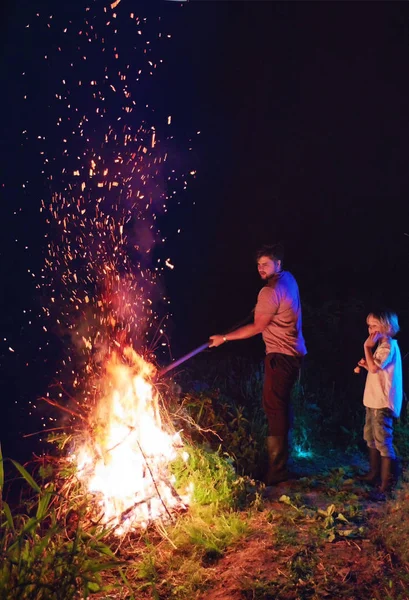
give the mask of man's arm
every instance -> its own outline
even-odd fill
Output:
[[[256,314],[253,323],[241,327],[225,335],[214,335],[209,337],[209,347],[216,347],[222,344],[226,341],[232,341],[246,339],[261,333],[267,327],[271,320],[271,315],[262,313],[263,314]]]

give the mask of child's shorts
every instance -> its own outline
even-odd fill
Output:
[[[363,438],[367,443],[368,447],[377,449],[383,457],[387,457],[395,459],[396,455],[393,444],[393,412],[388,408],[375,409],[366,407],[366,415]]]

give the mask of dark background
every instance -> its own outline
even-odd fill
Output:
[[[140,3],[123,0],[116,9],[161,17],[172,38],[163,57],[164,63],[144,93],[154,105],[159,117],[171,114],[181,166],[197,169],[197,175],[159,224],[168,239],[164,251],[176,267],[164,274],[163,283],[171,302],[171,318],[168,327],[172,353],[176,357],[203,343],[211,334],[228,330],[250,316],[260,285],[253,256],[261,244],[282,241],[286,250],[284,265],[298,278],[304,307],[304,327],[311,362],[324,365],[334,379],[347,378],[361,352],[367,311],[380,304],[392,307],[400,314],[402,331],[399,338],[403,353],[408,352],[408,273],[409,121],[409,4],[403,3],[189,2]],[[45,227],[38,203],[50,193],[34,133],[46,135],[53,145],[54,115],[48,101],[61,74],[42,60],[43,53],[55,54],[59,33],[51,37],[45,28],[33,27],[36,12],[52,15],[60,25],[76,19],[79,8],[45,0],[31,2],[20,0],[3,8],[1,54],[2,99],[0,280],[1,284],[1,436],[4,453],[19,458],[29,455],[37,439],[21,437],[46,425],[31,408],[46,391],[58,363],[61,341],[44,332],[39,309],[41,302],[35,285],[43,263]],[[261,359],[264,347],[259,339],[236,343],[233,349]],[[27,142],[20,133],[27,128],[33,134]]]

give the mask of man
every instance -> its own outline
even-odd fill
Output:
[[[288,436],[290,427],[291,391],[299,373],[302,357],[307,353],[302,331],[301,305],[297,282],[291,273],[282,270],[283,250],[279,245],[263,247],[257,254],[258,271],[265,285],[260,291],[254,313],[254,322],[224,335],[212,335],[209,340],[209,347],[216,347],[228,341],[247,339],[261,333],[266,347],[265,370],[263,393],[263,406],[268,422],[267,448],[268,452],[268,469],[265,479],[266,486],[289,479],[287,465],[288,455]]]

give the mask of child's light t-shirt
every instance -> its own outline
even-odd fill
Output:
[[[390,408],[395,417],[399,417],[402,405],[403,394],[402,381],[402,365],[400,349],[396,340],[390,339],[379,344],[373,355],[375,364],[380,368],[375,374],[368,371],[364,393],[363,404],[368,407],[377,409],[384,408]]]

